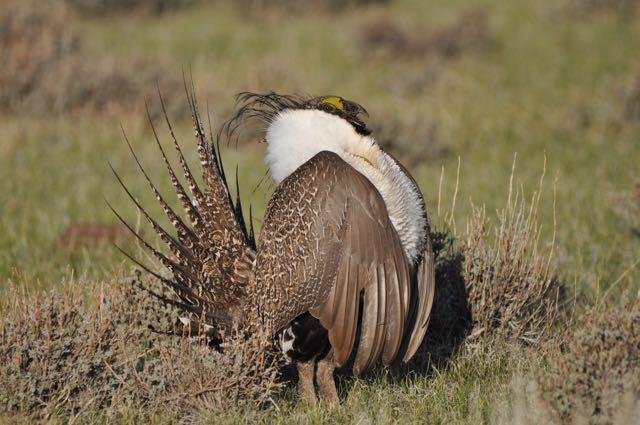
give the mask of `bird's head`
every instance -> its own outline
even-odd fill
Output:
[[[354,150],[361,150],[376,143],[370,136],[371,132],[362,119],[368,114],[364,107],[355,102],[333,95],[313,97],[306,97],[293,95],[242,93],[238,98],[240,105],[236,116],[226,124],[228,129],[233,130],[244,118],[257,118],[266,125],[264,139],[267,143],[267,150],[265,160],[270,169],[273,178],[277,184],[305,162],[321,151],[330,151],[340,154]]]
[[[365,136],[371,134],[371,132],[361,118],[363,115],[368,116],[366,109],[357,103],[343,98],[339,96],[320,96],[308,100],[305,105],[305,109],[316,110],[322,111],[329,114],[334,115],[348,122],[354,129],[358,133]]]

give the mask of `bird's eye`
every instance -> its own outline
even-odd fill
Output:
[[[331,113],[337,112],[337,108],[333,105],[328,103],[323,103],[320,105],[320,109],[326,112]]]

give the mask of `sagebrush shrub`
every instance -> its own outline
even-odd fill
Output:
[[[592,311],[583,316],[575,329],[566,329],[559,342],[553,344],[544,357],[549,370],[539,370],[537,376],[543,395],[561,419],[565,421],[583,418],[590,423],[630,423],[617,420],[631,404],[640,405],[640,298],[632,302],[627,301],[621,306],[611,306],[605,312]]]
[[[467,231],[461,246],[465,280],[473,324],[473,334],[493,333],[528,343],[536,343],[544,337],[556,322],[565,297],[563,286],[554,275],[553,262],[554,243],[544,249],[539,245],[540,228],[537,221],[537,210],[540,194],[535,195],[528,206],[521,194],[516,194],[513,201],[509,192],[509,200],[505,208],[498,212],[495,225],[487,219],[484,208],[475,208],[467,222]]]
[[[177,330],[175,322],[179,312],[164,305],[129,281],[124,283],[107,283],[96,289],[96,293],[85,301],[78,290],[55,291],[35,297],[15,292],[6,299],[0,329],[0,406],[2,411],[26,413],[36,418],[48,418],[52,416],[70,417],[101,409],[112,414],[126,408],[152,412],[165,411],[180,415],[195,415],[204,410],[224,409],[245,404],[263,404],[282,386],[278,381],[278,357],[273,356],[267,339],[260,336],[231,335],[226,338],[221,351],[211,348],[203,341],[194,341],[186,335],[176,336],[161,333]]]
[[[429,360],[448,359],[463,342],[474,343],[477,338],[486,337],[533,345],[546,341],[554,335],[550,332],[567,311],[566,289],[555,275],[554,260],[555,240],[541,248],[537,211],[541,197],[539,190],[528,204],[519,193],[514,196],[510,187],[506,207],[498,211],[495,221],[488,218],[483,208],[474,208],[467,221],[466,232],[456,238],[454,230],[449,228],[431,233],[436,263],[436,291],[429,326],[423,347],[413,364],[425,365]]]

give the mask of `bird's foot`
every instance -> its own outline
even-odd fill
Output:
[[[308,361],[310,362],[296,364],[299,378],[298,386],[299,390],[300,399],[311,407],[315,407],[317,404],[317,400],[314,383],[315,361]]]

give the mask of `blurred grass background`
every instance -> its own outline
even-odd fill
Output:
[[[13,284],[30,289],[48,289],[66,282],[99,282],[127,264],[109,242],[68,248],[57,243],[68,228],[81,223],[104,225],[118,222],[106,206],[104,197],[136,223],[135,211],[106,166],[109,159],[135,193],[158,217],[160,212],[122,141],[121,124],[155,182],[167,196],[172,192],[144,113],[145,97],[165,145],[170,139],[159,114],[156,80],[167,102],[185,153],[195,166],[196,156],[182,83],[182,72],[193,75],[202,108],[210,107],[215,128],[233,113],[235,93],[245,91],[340,95],[365,105],[374,136],[406,164],[419,182],[437,228],[445,227],[456,190],[458,163],[460,168],[454,214],[456,231],[461,234],[473,205],[486,205],[489,216],[505,204],[515,157],[515,185],[531,196],[547,163],[539,214],[543,242],[550,244],[555,228],[557,273],[562,281],[590,304],[606,296],[615,301],[625,289],[635,294],[640,288],[640,185],[640,11],[635,0],[583,0],[502,2],[494,0],[436,2],[412,0],[338,2],[317,0],[304,6],[288,1],[58,0],[44,6],[36,2],[3,2],[0,6],[0,172],[0,279],[3,289]],[[397,405],[408,406],[406,421],[429,417],[442,422],[480,422],[494,420],[488,408],[514,385],[510,380],[529,361],[500,348],[484,347],[479,351],[463,354],[444,372],[430,378],[390,383],[381,377],[367,383],[355,381],[342,408],[334,411],[288,408],[287,412],[231,412],[228,420],[287,420],[316,422],[398,417]],[[244,203],[252,203],[258,226],[273,185],[265,184],[254,190],[265,174],[263,147],[248,130],[237,144],[222,149],[230,175],[238,164]]]
[[[132,211],[105,165],[108,159],[122,172],[138,196],[149,198],[142,178],[137,175],[121,138],[120,123],[126,130],[157,182],[169,189],[141,105],[145,96],[157,112],[156,79],[168,100],[186,151],[194,158],[182,87],[182,71],[193,74],[202,104],[209,103],[216,125],[232,114],[235,93],[246,90],[317,94],[336,93],[366,105],[375,136],[411,166],[435,217],[441,168],[445,170],[441,204],[450,206],[454,190],[458,157],[462,161],[455,221],[462,224],[472,201],[491,210],[503,205],[512,163],[517,152],[517,182],[528,194],[536,187],[546,156],[547,174],[542,208],[545,237],[549,237],[553,228],[552,185],[557,180],[557,231],[559,268],[562,278],[593,299],[615,281],[618,288],[637,288],[640,241],[621,211],[633,189],[632,178],[640,173],[640,87],[639,30],[634,1],[498,2],[489,0],[441,3],[410,1],[326,3],[295,7],[289,2],[130,2],[77,0],[44,9],[62,16],[21,31],[55,34],[41,44],[53,45],[71,37],[74,47],[53,54],[21,92],[5,97],[0,118],[0,202],[1,208],[0,277],[48,288],[70,273],[101,278],[122,260],[109,245],[69,251],[53,249],[55,242],[70,223],[115,223],[103,200],[104,195],[123,211]],[[270,193],[267,184],[252,192],[266,170],[261,161],[262,147],[248,137],[226,151],[230,166],[239,164],[245,202],[252,202],[259,218]],[[5,58],[21,54],[5,33]],[[10,91],[16,77],[4,75],[2,91]],[[17,63],[13,74],[23,74],[24,64]],[[12,13],[8,2],[4,15]]]

